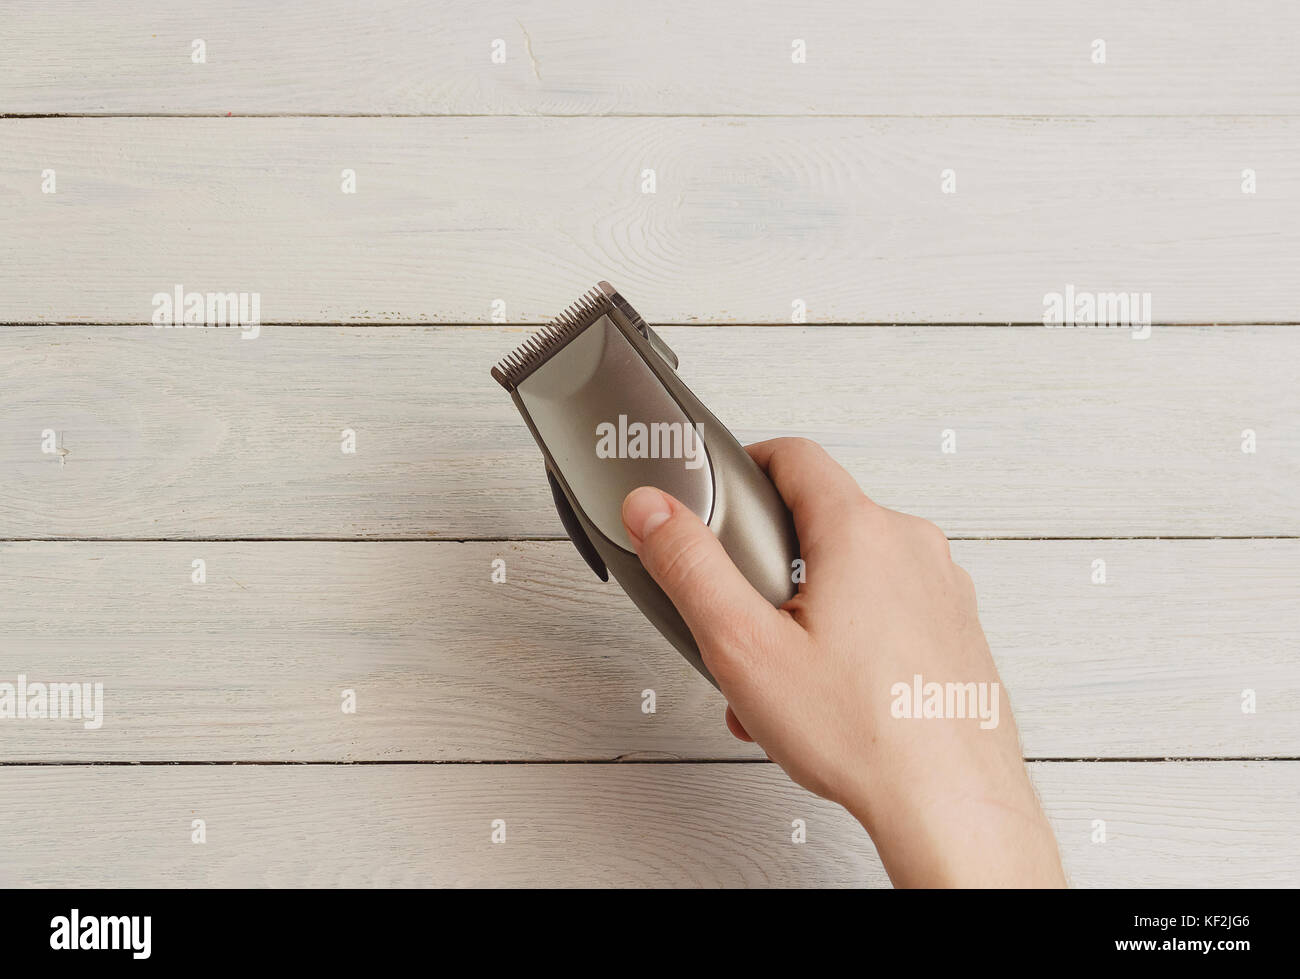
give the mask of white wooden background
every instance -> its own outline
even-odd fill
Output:
[[[479,884],[886,885],[870,842],[846,814],[804,792],[721,725],[722,701],[564,541],[531,439],[487,368],[599,277],[614,281],[678,351],[685,380],[745,439],[801,433],[821,440],[879,501],[938,521],[979,586],[982,618],[1019,719],[1030,768],[1076,885],[1300,885],[1300,337],[1295,288],[1300,260],[1300,10],[1284,2],[811,3],[429,2],[8,2],[0,19],[0,677],[104,682],[107,718],[99,731],[72,721],[0,720],[0,885]],[[1043,295],[1066,288],[1150,292],[1156,325],[1144,341],[1120,331],[1042,329]],[[149,328],[153,293],[186,290],[261,292],[262,334]],[[357,431],[357,454],[339,452],[341,429]],[[657,690],[658,714],[639,712],[643,689]],[[190,843],[191,819],[206,820],[208,843]],[[795,818],[809,821],[808,843],[789,842]],[[342,169],[357,171],[357,194],[340,193]],[[506,819],[508,842],[491,843],[491,820]],[[943,429],[957,432],[957,454],[939,452]],[[506,560],[507,583],[489,581],[493,559]],[[44,429],[58,432],[58,453],[40,451]],[[791,62],[791,40],[806,40],[807,63]]]

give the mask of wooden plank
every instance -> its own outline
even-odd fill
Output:
[[[0,545],[0,681],[103,683],[103,725],[90,731],[79,720],[6,720],[1,761],[128,761],[593,760],[621,758],[763,758],[761,750],[732,739],[722,724],[723,702],[643,620],[616,585],[599,583],[565,541],[527,543],[12,543]],[[1028,757],[1271,757],[1300,755],[1300,608],[1300,541],[1241,541],[975,541],[954,543],[954,556],[977,581],[983,623],[1017,714]],[[1090,583],[1096,559],[1106,561],[1106,585]],[[639,710],[646,688],[656,691],[656,714]],[[193,560],[205,561],[206,584],[191,582]],[[505,561],[506,583],[489,581],[497,557]],[[342,712],[344,690],[355,690],[356,713]],[[1241,711],[1246,689],[1255,691],[1256,713]]]
[[[0,767],[0,792],[7,816],[0,826],[0,885],[62,887],[223,886],[884,886],[888,883],[865,831],[844,811],[802,791],[771,764],[616,765],[397,766]],[[1292,843],[1300,829],[1300,763],[1033,764],[1030,771],[1058,835],[1067,872],[1074,886],[1154,887],[1300,886],[1300,856]],[[204,819],[207,843],[191,843],[192,820]],[[791,842],[791,823],[805,820],[807,843]],[[505,820],[506,842],[491,843],[492,820]],[[1105,820],[1106,843],[1091,843],[1095,820]]]
[[[233,330],[9,327],[0,332],[0,538],[344,537],[483,538],[561,536],[537,450],[510,400],[488,376],[489,366],[525,337],[520,328],[264,328],[258,340],[241,340]],[[744,441],[799,434],[821,440],[878,502],[932,518],[952,536],[1280,536],[1300,534],[1300,438],[1294,364],[1300,361],[1300,331],[1285,327],[1155,329],[1144,342],[1113,331],[1024,328],[664,329],[682,360],[681,375]],[[358,435],[355,455],[341,452],[341,432],[350,428]],[[56,432],[60,454],[40,451],[45,430]],[[1242,431],[1256,432],[1257,453],[1242,453]],[[955,432],[957,453],[941,453],[942,432]]]
[[[1248,119],[838,118],[0,119],[0,186],[8,232],[0,238],[0,322],[151,322],[154,296],[174,290],[258,293],[263,322],[487,322],[498,299],[508,322],[545,322],[599,278],[609,278],[656,322],[789,323],[801,301],[809,323],[1043,322],[1045,296],[1067,290],[1148,294],[1155,323],[1291,321],[1296,317],[1292,283],[1300,247],[1300,117]],[[1241,193],[1244,169],[1257,172],[1257,194]],[[356,172],[357,194],[341,193],[343,169]],[[943,170],[955,171],[957,194],[941,192]],[[42,194],[42,173],[55,171],[57,194]],[[642,193],[645,169],[656,171],[655,194]]]
[[[156,113],[598,113],[707,114],[1296,113],[1300,108],[1289,42],[1300,29],[1296,6],[1277,0],[1235,3],[1135,4],[1103,0],[1082,7],[1059,0],[1030,6],[1005,0],[973,5],[954,0],[916,4],[811,0],[794,9],[775,0],[639,4],[633,0],[557,5],[538,0],[463,4],[409,0],[360,5],[341,0],[264,3],[230,0],[217,11],[196,0],[142,2],[62,16],[35,0],[12,0],[6,6],[0,111]],[[791,61],[795,38],[806,41],[806,63]],[[192,62],[192,41],[206,41],[204,64]],[[1097,37],[1107,43],[1105,64],[1091,60]],[[493,41],[504,41],[504,62],[493,63]]]

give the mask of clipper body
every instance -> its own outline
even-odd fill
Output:
[[[767,600],[778,607],[797,592],[791,573],[799,552],[791,516],[771,482],[738,442],[676,376],[677,357],[614,288],[604,281],[492,370],[493,377],[507,389],[541,449],[555,503],[565,529],[583,558],[603,581],[612,575],[644,614],[701,674],[714,684],[690,632],[673,605],[642,566],[622,525],[621,508],[625,495],[642,484],[656,486],[687,505],[710,527],[741,572]]]

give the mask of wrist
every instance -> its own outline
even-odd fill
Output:
[[[1054,835],[1027,783],[1024,792],[997,799],[975,794],[918,795],[914,787],[907,795],[919,803],[911,808],[895,803],[871,807],[848,807],[870,835],[892,882],[899,887],[1062,887],[1066,884]]]

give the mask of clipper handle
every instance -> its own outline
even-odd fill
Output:
[[[773,606],[781,606],[798,592],[794,578],[794,563],[799,557],[799,547],[791,516],[772,483],[733,436],[710,416],[712,423],[706,430],[711,459],[715,466],[716,499],[714,512],[708,524],[742,574]],[[610,571],[641,611],[696,669],[715,687],[719,686],[704,663],[696,641],[673,604],[645,570],[637,556],[613,547],[601,553]]]
[[[741,573],[773,606],[781,606],[798,592],[794,579],[794,563],[799,557],[799,547],[791,516],[775,487],[736,439],[678,380],[681,392],[674,392],[688,417],[703,424],[704,438],[713,472],[714,507],[707,523]],[[706,667],[694,637],[674,605],[642,565],[638,556],[615,544],[598,531],[553,473],[548,471],[562,521],[579,552],[598,575],[606,568],[646,617],[715,688],[718,684]]]

